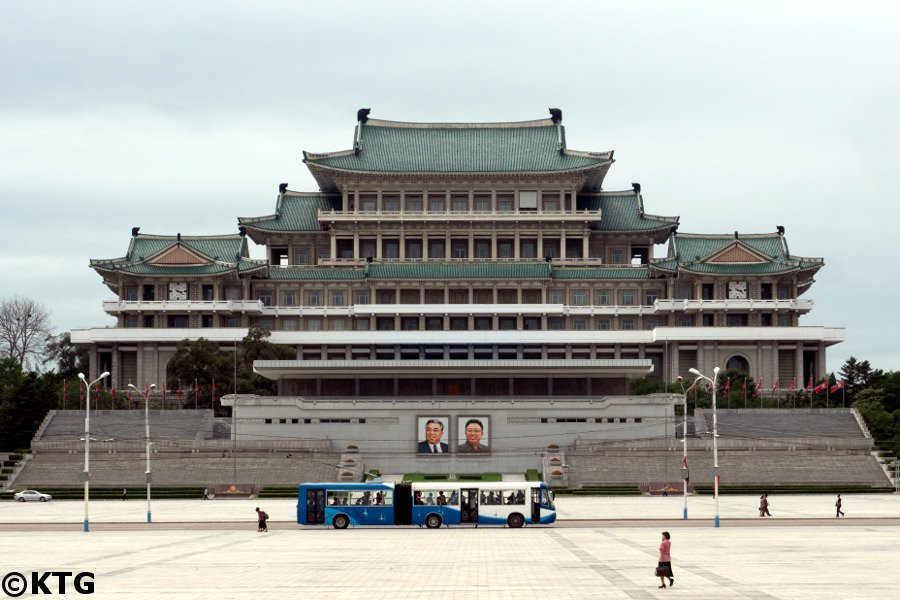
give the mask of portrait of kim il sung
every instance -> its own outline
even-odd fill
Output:
[[[448,443],[449,433],[448,429],[450,417],[445,415],[443,416],[418,416],[417,421],[418,440],[417,449],[417,454],[421,454],[438,455],[442,454],[446,455],[450,453],[450,448]]]

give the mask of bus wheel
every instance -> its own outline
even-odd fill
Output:
[[[333,519],[333,524],[334,528],[339,529],[346,529],[349,524],[349,519],[346,515],[338,514]]]
[[[513,513],[507,518],[507,523],[510,528],[520,528],[524,525],[525,519],[521,514],[517,513]]]
[[[440,516],[436,514],[429,514],[425,520],[426,527],[431,528],[440,528],[442,524],[442,520]]]

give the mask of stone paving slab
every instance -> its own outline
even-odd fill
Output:
[[[854,518],[819,520],[833,502],[830,496],[772,496],[774,518],[754,521],[742,527],[729,527],[728,520],[756,515],[755,497],[720,497],[722,528],[703,527],[700,518],[710,518],[712,497],[690,497],[691,522],[681,520],[681,497],[563,497],[558,503],[563,522],[553,527],[499,528],[362,528],[339,531],[328,528],[301,528],[293,524],[294,500],[154,501],[154,515],[164,527],[136,526],[145,521],[145,501],[95,501],[89,506],[96,528],[85,534],[77,525],[83,518],[82,502],[0,503],[0,575],[51,571],[94,572],[95,598],[195,599],[205,594],[224,599],[256,597],[272,598],[506,599],[646,599],[660,597],[703,599],[737,598],[759,600],[897,598],[891,570],[900,560],[900,495],[852,495],[844,498],[845,511]],[[662,528],[672,533],[675,588],[661,590],[653,573]],[[261,504],[278,522],[270,533],[256,533],[253,508]],[[581,521],[600,518],[643,518],[645,525],[606,527]],[[42,523],[57,530],[27,530],[27,523]],[[801,527],[792,525],[797,517],[810,523]]]

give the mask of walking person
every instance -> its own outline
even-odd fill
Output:
[[[837,497],[835,502],[836,512],[836,518],[840,518],[840,517],[844,516],[844,512],[841,510],[842,506],[842,500],[840,494],[837,494]]]
[[[268,532],[267,522],[269,515],[258,507],[256,507],[255,510],[257,514],[258,518],[258,532]]]
[[[759,515],[760,517],[771,516],[769,509],[769,504],[767,494],[763,494],[760,498]]]
[[[661,584],[658,588],[662,589],[666,588],[665,578],[669,578],[669,587],[674,587],[674,579],[671,564],[671,558],[670,553],[671,545],[669,532],[665,531],[662,534],[662,540],[659,549],[659,556],[658,565],[655,572],[660,579]]]
[[[127,488],[123,488],[122,496],[122,500],[125,501],[128,499],[127,492]]]

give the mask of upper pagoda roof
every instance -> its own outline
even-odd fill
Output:
[[[791,255],[783,233],[743,234],[736,232],[732,235],[721,235],[678,233],[670,238],[667,258],[653,261],[651,265],[653,269],[665,271],[676,271],[693,274],[724,275],[771,275],[797,273],[808,279],[824,265],[823,258],[807,258]]]
[[[558,119],[497,123],[416,123],[370,119],[362,111],[355,132],[353,147],[343,151],[319,153],[304,152],[304,160],[324,190],[334,189],[332,181],[321,170],[384,174],[395,173],[438,174],[461,173],[550,173],[604,168],[597,176],[600,181],[613,160],[613,152],[586,152],[566,149],[565,130]],[[596,181],[590,189],[599,189],[600,182]]]
[[[214,275],[229,272],[247,273],[266,270],[266,261],[250,259],[246,238],[238,234],[206,236],[159,235],[141,234],[135,227],[126,255],[122,257],[109,259],[91,259],[89,266],[105,277],[110,275],[155,276],[191,276]]]
[[[662,243],[679,223],[679,216],[658,216],[644,213],[643,199],[638,187],[633,190],[584,194],[579,194],[577,198],[577,210],[600,210],[601,218],[594,227],[601,231],[611,232],[659,231],[658,243]]]
[[[238,217],[239,226],[244,227],[253,240],[259,242],[254,233],[282,233],[312,231],[323,230],[318,219],[318,210],[341,210],[341,199],[340,195],[317,192],[308,193],[286,190],[278,196],[275,214],[256,217]]]

